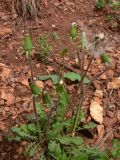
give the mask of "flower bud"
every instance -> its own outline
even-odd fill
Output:
[[[64,82],[62,78],[59,82],[60,85],[63,85],[64,83]]]
[[[103,33],[100,33],[98,36],[99,39],[102,40],[106,37],[105,36]]]

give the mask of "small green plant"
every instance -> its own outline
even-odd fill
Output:
[[[38,59],[40,60],[44,63],[48,63],[48,60],[50,56],[51,50],[51,46],[48,41],[47,38],[47,36],[45,35],[43,35],[39,38],[38,43],[38,50],[39,48]]]
[[[43,81],[49,79],[51,79],[54,85],[55,98],[53,97],[47,92],[38,87],[34,80],[34,76],[32,62],[32,51],[33,47],[31,37],[27,34],[24,39],[24,43],[23,47],[31,68],[31,76],[29,79],[29,83],[31,90],[33,101],[34,111],[34,115],[32,114],[28,117],[29,122],[28,124],[24,124],[17,126],[11,128],[13,134],[8,136],[8,141],[18,141],[16,142],[25,141],[28,143],[27,144],[24,150],[24,155],[27,157],[34,157],[39,160],[98,160],[109,160],[110,157],[118,158],[119,152],[119,147],[118,143],[114,144],[114,149],[110,156],[104,150],[102,153],[99,149],[89,146],[85,146],[82,138],[76,135],[76,133],[82,130],[92,129],[96,127],[96,123],[91,122],[87,124],[82,123],[85,116],[81,108],[83,104],[85,93],[85,86],[87,85],[97,78],[107,70],[105,70],[96,76],[90,81],[87,75],[88,71],[92,64],[93,59],[95,54],[91,55],[89,61],[88,66],[86,70],[84,70],[85,56],[88,54],[89,46],[93,45],[96,53],[99,45],[104,38],[103,33],[95,37],[95,41],[91,44],[89,44],[87,37],[85,33],[79,34],[77,24],[73,23],[70,29],[70,36],[75,48],[77,52],[77,57],[79,65],[80,74],[69,72],[65,73],[64,66],[65,56],[68,52],[68,48],[64,48],[60,53],[62,60],[61,72],[60,76],[56,75],[39,76],[38,79]],[[77,91],[78,97],[76,105],[76,111],[71,118],[66,118],[66,113],[68,112],[71,101],[70,95],[68,94],[65,83],[65,79],[68,79],[72,81],[78,81]],[[46,52],[49,51],[50,47],[44,38],[41,38],[39,41],[41,49]],[[110,62],[110,57],[105,52],[101,57],[102,62],[105,64],[105,69],[108,69],[108,65]],[[41,96],[41,101],[37,103],[36,97]]]
[[[106,3],[106,1],[104,0],[96,0],[96,4],[95,5],[97,9],[103,9],[105,7]]]

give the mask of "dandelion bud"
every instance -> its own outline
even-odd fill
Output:
[[[79,65],[79,59],[77,58],[75,58],[75,64],[78,65]]]
[[[59,82],[60,85],[63,85],[64,83],[64,82],[62,78]]]
[[[70,28],[70,36],[73,40],[77,39],[78,35],[78,27],[76,22],[73,22]]]
[[[99,39],[102,40],[106,37],[105,36],[103,33],[100,33],[98,36]]]

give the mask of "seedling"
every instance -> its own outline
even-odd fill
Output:
[[[38,49],[39,49],[38,53],[39,51],[38,56],[39,61],[40,60],[44,63],[48,63],[49,58],[50,56],[51,50],[51,46],[48,41],[47,38],[47,36],[43,35],[39,38],[38,43]]]

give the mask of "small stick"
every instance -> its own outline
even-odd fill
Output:
[[[100,143],[95,146],[99,148],[105,143],[105,142],[111,134],[112,133],[112,129],[107,133],[106,134],[103,139],[99,142]]]

